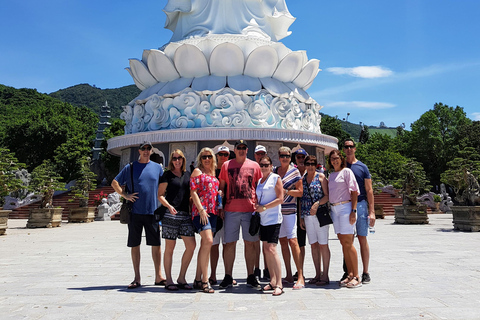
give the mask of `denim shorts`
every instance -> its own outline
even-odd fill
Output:
[[[217,216],[213,214],[210,214],[208,219],[208,223],[205,225],[200,222],[200,216],[195,216],[193,219],[193,224],[195,228],[197,233],[200,233],[205,230],[209,230],[208,229],[212,230],[212,233],[215,233],[216,229]]]
[[[368,205],[367,201],[363,200],[363,201],[357,203],[357,212],[356,231],[358,236],[367,236],[368,234]]]

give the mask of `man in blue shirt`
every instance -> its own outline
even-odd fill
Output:
[[[158,206],[158,190],[159,180],[163,173],[163,167],[157,163],[149,160],[154,148],[150,142],[145,142],[139,146],[139,152],[140,156],[139,160],[125,166],[112,182],[112,187],[120,196],[133,203],[132,210],[128,227],[128,237],[127,246],[131,248],[131,254],[135,276],[128,289],[134,289],[141,286],[140,269],[140,249],[141,239],[143,228],[145,231],[147,245],[152,246],[152,256],[155,268],[155,285],[161,285],[166,282],[161,273],[161,258],[160,235],[159,225],[154,216],[154,212]],[[133,187],[131,172],[133,166]],[[121,186],[126,186],[124,191]]]
[[[355,158],[355,154],[356,150],[354,141],[351,138],[344,141],[343,150],[346,153],[347,167],[353,171],[360,189],[357,205],[357,221],[356,223],[357,237],[360,244],[360,249],[363,266],[362,283],[367,284],[370,282],[369,267],[369,260],[370,252],[367,238],[369,225],[368,224],[368,219],[370,219],[370,226],[374,226],[375,222],[374,199],[371,176],[367,166],[363,163]]]

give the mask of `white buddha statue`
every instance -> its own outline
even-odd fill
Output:
[[[172,42],[195,36],[203,36],[211,34],[237,34],[255,36],[273,41],[277,41],[287,36],[291,33],[288,29],[295,19],[289,12],[286,5],[285,0],[169,0],[163,11],[167,14],[166,27],[174,32],[170,41]]]

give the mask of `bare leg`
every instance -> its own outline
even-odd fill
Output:
[[[179,276],[177,279],[177,283],[187,283],[186,278],[186,273],[189,265],[193,256],[194,252],[196,246],[195,237],[190,237],[182,236],[182,240],[183,240],[185,245],[185,249],[184,253],[182,257],[181,267]]]
[[[293,258],[297,269],[298,275],[298,279],[296,283],[298,285],[305,285],[305,280],[303,274],[303,266],[300,262],[300,249],[298,243],[297,238],[291,238],[293,239],[288,239],[288,242],[290,246],[292,253]]]
[[[369,261],[370,253],[368,241],[366,236],[358,236],[357,235],[360,246],[360,250],[363,267],[363,273],[368,273],[369,267]]]
[[[176,240],[165,239],[165,243],[164,262],[164,266],[166,277],[167,282],[166,283],[167,285],[172,284],[174,283],[172,277],[172,266],[173,254],[176,244]]]
[[[265,240],[263,243],[263,248],[268,266],[269,266],[270,277],[270,283],[275,287],[282,287],[281,264],[280,258],[278,254],[276,249],[277,245],[273,243],[267,243]]]
[[[214,280],[216,281],[217,279],[216,275],[216,271],[218,263],[219,257],[219,245],[212,245],[210,255],[210,262],[211,268],[210,279]]]
[[[293,276],[291,266],[291,262],[290,249],[288,243],[288,239],[285,237],[279,239],[281,247],[282,254],[285,266],[286,271],[286,275],[285,280],[291,283],[293,283]]]
[[[254,244],[255,248],[255,252],[254,269],[258,268],[259,270],[260,268],[260,256],[261,250],[260,241],[255,241]]]
[[[132,262],[134,270],[135,278],[134,276],[134,281],[141,283],[140,270],[140,260],[141,256],[140,251],[140,246],[136,246],[131,248],[131,254]]]
[[[321,258],[323,262],[323,274],[320,278],[320,280],[325,281],[329,281],[329,275],[328,277],[329,271],[330,255],[330,250],[328,244],[326,245],[319,245],[319,251]]]
[[[225,270],[225,274],[232,276],[233,272],[233,268],[236,252],[236,241],[224,244],[223,249],[223,254]]]
[[[244,240],[244,253],[246,264],[247,272],[247,276],[252,274],[254,273],[255,261],[257,260],[257,256],[256,245],[260,241],[255,241],[253,242]]]
[[[201,237],[201,244],[198,255],[197,270],[199,265],[200,266],[202,278],[201,279],[204,283],[208,282],[208,269],[209,259],[211,248],[213,241],[213,235],[210,229],[206,229],[200,233]]]
[[[342,250],[344,254],[345,262],[346,262],[348,271],[350,276],[355,277],[359,277],[358,272],[358,261],[357,252],[353,244],[353,237],[350,235],[337,234],[342,246]]]
[[[318,242],[311,244],[312,261],[313,260],[314,265],[316,273],[314,279],[318,281],[319,279],[320,281],[321,273],[321,259],[319,246],[320,246]]]
[[[161,247],[159,246],[152,246],[151,248],[152,254],[152,258],[154,263],[155,271],[155,283],[157,283],[163,280],[165,280],[162,275],[161,268]]]

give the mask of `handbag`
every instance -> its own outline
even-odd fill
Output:
[[[130,218],[132,209],[132,202],[129,201],[125,199],[123,199],[123,203],[120,210],[120,223],[123,224],[127,224],[130,222]],[[130,163],[130,174],[132,189],[132,193],[134,192],[133,175],[133,165],[134,164]],[[128,189],[126,186],[126,188],[128,194]]]
[[[157,208],[154,212],[154,215],[155,219],[157,222],[162,221],[165,215],[166,211],[166,207],[162,205],[161,206]]]
[[[251,216],[249,230],[249,234],[252,236],[256,236],[254,235],[258,234],[260,227],[260,215],[258,212],[254,212]]]
[[[328,204],[324,204],[318,206],[316,213],[317,220],[319,221],[320,227],[322,227],[326,225],[332,224],[333,222],[330,215],[330,212]],[[310,190],[308,190],[308,194],[311,200],[313,206],[314,201],[313,197],[311,195]]]

